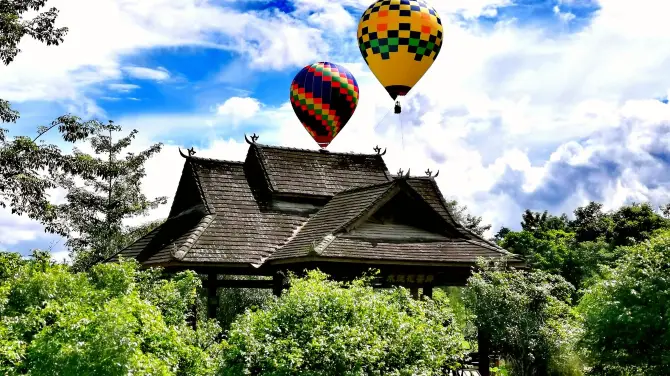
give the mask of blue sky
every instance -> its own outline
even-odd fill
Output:
[[[438,182],[445,195],[457,199],[497,228],[502,225],[517,227],[523,209],[569,212],[592,199],[613,207],[632,201],[649,201],[657,205],[670,200],[668,165],[670,156],[668,93],[670,89],[670,42],[656,1],[592,0],[432,0],[445,25],[445,41],[438,60],[405,100],[402,116],[388,115],[392,103],[366,66],[356,47],[356,22],[369,1],[265,0],[147,0],[137,3],[113,0],[82,3],[75,0],[50,0],[61,12],[60,22],[71,30],[60,47],[45,47],[26,39],[22,43],[23,53],[9,67],[0,67],[0,97],[11,101],[23,118],[9,129],[13,135],[26,134],[68,111],[84,118],[113,119],[128,131],[134,127],[140,131],[135,147],[142,148],[153,142],[164,142],[164,151],[149,164],[145,189],[150,196],[174,195],[182,162],[175,148],[195,146],[200,155],[240,160],[246,151],[243,133],[259,132],[262,142],[300,147],[317,148],[287,105],[289,85],[294,75],[305,65],[324,60],[346,65],[358,79],[362,99],[352,120],[331,145],[332,150],[368,152],[377,144],[388,148],[387,163],[390,169],[442,170]],[[27,253],[30,247],[47,247],[57,238],[43,235],[39,224],[0,212],[0,248]],[[139,221],[166,216],[168,206]],[[52,250],[64,252],[61,241]],[[55,133],[46,139],[57,141]]]

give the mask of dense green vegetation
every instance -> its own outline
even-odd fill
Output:
[[[454,319],[444,294],[438,294],[434,300],[419,301],[412,298],[406,289],[375,291],[362,279],[346,284],[327,280],[324,274],[313,270],[305,279],[294,280],[290,290],[278,300],[271,300],[262,310],[248,311],[234,322],[229,332],[226,375],[260,374],[271,375],[440,375],[443,370],[455,367],[464,352],[462,336],[453,325],[444,325]]]
[[[1,254],[0,259],[0,373],[10,375],[207,375],[215,373],[223,345],[217,338],[220,330],[215,322],[200,322],[196,331],[187,325],[187,321],[200,281],[193,272],[184,272],[165,278],[157,270],[139,271],[136,263],[100,264],[83,273],[73,273],[68,266],[52,264],[49,254],[38,252],[29,261],[12,254]]]
[[[18,254],[0,253],[0,373],[11,375],[74,375],[78,374],[139,375],[438,375],[458,366],[465,353],[476,348],[477,330],[488,333],[492,349],[500,354],[504,362],[498,369],[508,375],[600,375],[667,374],[670,370],[670,229],[660,228],[646,241],[616,247],[614,254],[621,256],[607,259],[579,292],[560,275],[537,269],[522,271],[482,260],[465,289],[436,289],[433,300],[414,300],[406,289],[374,290],[365,278],[348,283],[330,281],[325,274],[315,271],[302,278],[291,277],[291,288],[278,299],[263,292],[252,295],[221,293],[222,306],[235,306],[240,313],[224,312],[223,329],[217,320],[204,320],[203,292],[198,277],[190,271],[167,276],[158,269],[140,270],[134,261],[96,265],[79,273],[67,265],[53,263],[47,252],[35,252],[31,258],[22,258]],[[200,307],[194,316],[193,306]]]

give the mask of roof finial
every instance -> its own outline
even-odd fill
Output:
[[[403,175],[403,170],[400,168],[397,173],[398,177],[402,177]]]
[[[251,144],[255,144],[256,142],[259,138],[259,136],[254,133],[253,134],[250,138],[252,139],[250,141],[249,138],[247,138],[246,132],[244,135],[245,139],[246,142],[251,145]]]
[[[410,177],[410,170],[412,170],[408,168],[407,172],[405,176],[406,179]]]
[[[433,176],[432,175],[432,171],[429,169],[428,168],[425,172],[425,174],[429,177]]]
[[[438,170],[434,176],[433,175],[434,178],[438,177],[440,171]]]
[[[192,156],[197,153],[196,152],[194,149],[194,147],[190,147],[192,148],[186,149],[189,155],[184,154],[181,150],[182,149],[178,148],[180,154],[183,158],[187,158]]]
[[[383,152],[381,152],[381,148],[378,145],[373,148],[373,149],[376,153],[376,154],[381,156],[385,155],[386,151],[386,147]]]

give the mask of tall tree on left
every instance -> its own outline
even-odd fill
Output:
[[[49,126],[39,127],[36,137],[18,136],[10,140],[6,137],[8,130],[0,126],[0,207],[9,206],[14,214],[24,214],[43,223],[47,231],[63,235],[67,235],[67,229],[58,223],[58,207],[50,202],[48,194],[49,189],[57,187],[64,177],[70,174],[89,174],[91,171],[79,170],[83,165],[76,162],[76,157],[64,154],[58,147],[38,141],[43,134],[55,127],[66,142],[75,142],[87,138],[98,125],[96,121],[83,122],[76,116],[64,115],[56,119]],[[57,45],[63,41],[68,28],[54,26],[58,12],[55,7],[40,13],[47,0],[0,0],[0,60],[6,65],[10,64],[20,51],[19,44],[24,35],[50,45]],[[19,113],[12,109],[9,102],[0,98],[0,123],[15,123],[19,117]],[[33,19],[27,19],[25,13],[39,12]]]
[[[156,227],[157,222],[151,222],[138,227],[130,227],[124,224],[124,220],[147,214],[151,210],[167,202],[167,197],[147,198],[141,190],[141,181],[145,176],[145,162],[161,150],[163,144],[157,143],[138,153],[127,153],[123,157],[122,152],[130,146],[137,132],[133,130],[127,136],[114,140],[114,133],[121,131],[121,127],[110,121],[106,124],[100,124],[89,141],[95,156],[85,154],[75,148],[74,155],[83,170],[88,170],[94,173],[75,177],[84,181],[83,186],[76,183],[74,178],[70,178],[64,185],[68,191],[66,198],[67,202],[59,207],[60,219],[70,231],[66,244],[70,249],[75,269],[84,270],[109,257],[145,233]]]

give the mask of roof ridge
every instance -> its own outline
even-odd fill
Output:
[[[336,152],[328,151],[324,152],[320,150],[312,149],[299,148],[284,146],[276,146],[264,144],[256,143],[255,142],[255,146],[261,149],[265,148],[270,149],[275,149],[293,151],[308,152],[320,155],[345,155],[368,156],[381,156],[380,154],[372,153],[369,154],[365,153],[357,153],[353,151],[347,152]]]
[[[240,164],[244,164],[244,161],[237,161],[231,160],[202,157],[190,156],[185,159],[190,160],[198,162],[196,161],[212,162],[221,163]]]
[[[189,235],[182,246],[177,250],[173,253],[171,252],[173,257],[181,261],[182,261],[198,240],[202,234],[210,225],[213,221],[217,214],[209,214],[202,217],[195,226],[195,230]],[[173,248],[175,245],[173,242]]]
[[[392,180],[435,180],[433,176],[408,176],[410,177],[404,176],[399,176],[395,175],[391,177],[394,179]]]
[[[276,192],[276,183],[272,177],[268,172],[267,160],[265,162],[266,157],[262,154],[258,145],[254,143],[254,144],[250,145],[250,151],[253,147],[254,154],[260,165],[265,180],[271,192]]]
[[[352,193],[369,189],[376,187],[380,187],[384,185],[387,185],[397,183],[394,181],[389,181],[387,182],[381,183],[348,188],[338,192],[334,195],[338,195],[348,193]]]
[[[143,236],[124,247],[112,255],[103,260],[102,263],[106,263],[111,261],[112,259],[120,257],[121,253],[125,252],[124,251],[132,246],[141,239],[147,237],[151,234],[156,232],[160,230],[167,220],[167,218],[166,218],[163,223],[162,223]]]
[[[200,195],[204,205],[206,209],[209,214],[213,214],[215,212],[213,209],[209,204],[203,188],[197,171],[196,168],[192,168],[193,179],[194,178]],[[192,160],[188,162],[192,163]]]

